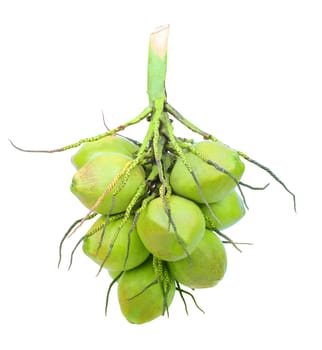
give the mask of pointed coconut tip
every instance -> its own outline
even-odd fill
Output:
[[[165,57],[167,53],[168,40],[169,32],[169,24],[168,24],[157,27],[151,34],[150,37],[150,48],[155,54],[161,58]]]

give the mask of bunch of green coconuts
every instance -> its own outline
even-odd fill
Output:
[[[149,163],[136,166],[122,189],[112,198],[116,190],[108,192],[95,211],[99,216],[84,238],[83,247],[85,254],[101,266],[107,269],[113,278],[117,278],[119,303],[122,311],[127,320],[133,323],[144,323],[164,314],[168,309],[173,299],[176,288],[181,291],[180,285],[192,288],[206,288],[215,286],[223,277],[226,271],[227,259],[224,245],[216,233],[232,225],[244,216],[245,212],[243,201],[235,190],[236,184],[232,178],[210,165],[190,151],[186,152],[185,156],[197,177],[198,185],[179,157],[165,147],[163,155],[167,160],[166,172],[172,191],[167,200],[171,216],[170,220],[165,210],[163,201],[159,193],[161,186],[156,165]],[[98,141],[84,144],[71,160],[77,170],[72,180],[71,190],[88,209],[92,208],[104,191],[118,174],[137,156],[139,145],[117,135],[106,137]],[[221,165],[236,179],[240,179],[244,171],[244,165],[237,152],[218,142],[202,141],[191,146],[204,157]],[[138,193],[139,195],[134,206],[130,205]],[[144,187],[144,191],[137,191]],[[118,182],[122,183],[121,176]],[[209,205],[204,204],[205,199]]]
[[[107,294],[107,306],[111,289],[116,282],[118,286],[118,299],[122,313],[130,323],[142,324],[168,313],[175,294],[178,293],[186,306],[185,296],[191,297],[199,309],[193,295],[186,287],[192,289],[213,287],[222,279],[226,271],[227,261],[224,243],[228,243],[239,249],[236,243],[222,232],[242,218],[247,207],[241,186],[260,189],[240,182],[245,168],[241,158],[263,169],[279,183],[293,196],[295,210],[295,196],[277,176],[267,167],[240,151],[230,148],[208,132],[204,131],[187,119],[168,103],[165,85],[167,58],[167,45],[169,26],[161,26],[150,35],[148,66],[148,87],[149,105],[137,116],[113,129],[96,136],[82,139],[67,146],[47,151],[26,150],[13,145],[18,150],[29,152],[55,153],[81,147],[71,160],[77,170],[72,180],[71,191],[88,209],[87,214],[73,224],[64,236],[60,244],[60,260],[64,241],[78,230],[84,222],[96,218],[95,222],[85,235],[79,240],[72,252],[70,266],[75,249],[82,243],[84,253],[99,265],[99,272],[106,268],[112,279]],[[146,135],[141,142],[119,135],[122,130],[143,121],[148,123]],[[180,123],[203,139],[199,141],[176,136],[174,130],[174,122]]]

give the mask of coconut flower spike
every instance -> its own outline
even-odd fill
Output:
[[[113,129],[106,132],[93,137],[84,138],[74,143],[58,148],[50,150],[38,150],[26,149],[18,147],[10,138],[9,141],[13,147],[20,151],[30,153],[54,153],[66,151],[81,146],[82,144],[97,141],[103,138],[108,136],[115,135],[116,133],[125,129],[129,126],[136,124],[145,119],[151,114],[152,108],[149,106],[142,111],[138,116],[127,122]]]
[[[206,140],[210,140],[215,142],[219,141],[217,138],[210,134],[203,131],[185,118],[173,107],[167,103],[165,106],[166,110],[181,123],[189,129],[194,132],[202,136]],[[293,198],[293,202],[294,210],[296,213],[296,198],[294,193],[288,189],[288,188],[285,184],[271,169],[257,161],[251,158],[243,152],[235,150],[240,156],[249,162],[257,166],[266,172],[275,180],[282,185],[282,186]]]

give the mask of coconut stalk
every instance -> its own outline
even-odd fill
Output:
[[[153,108],[158,100],[165,102],[166,98],[165,85],[167,65],[168,38],[169,34],[169,25],[165,25],[157,28],[151,33],[150,37],[148,55],[148,80],[147,89],[149,98],[150,106]]]

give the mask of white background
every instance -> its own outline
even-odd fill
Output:
[[[1,195],[1,285],[0,289],[1,349],[115,349],[176,349],[202,347],[224,349],[321,349],[321,248],[321,137],[322,49],[321,1],[139,1],[9,1],[0,2],[0,37]],[[87,212],[68,189],[74,170],[69,160],[74,151],[52,155],[20,153],[9,146],[8,137],[24,148],[48,149],[55,148],[104,131],[101,115],[103,109],[109,127],[114,127],[135,116],[147,105],[146,84],[147,45],[150,33],[157,25],[171,24],[169,41],[167,87],[168,100],[186,117],[234,148],[241,150],[270,167],[297,194],[298,214],[293,213],[291,196],[265,173],[248,163],[244,180],[254,185],[271,184],[265,192],[245,191],[250,209],[244,219],[225,232],[237,241],[252,242],[254,246],[244,246],[242,254],[227,246],[229,266],[224,280],[216,288],[196,291],[195,295],[205,314],[200,313],[188,299],[190,314],[186,316],[180,299],[176,297],[170,311],[170,318],[162,317],[150,323],[139,326],[128,324],[120,313],[115,289],[112,293],[108,315],[104,316],[105,295],[110,279],[106,272],[96,278],[97,266],[78,251],[72,269],[67,271],[68,255],[81,232],[66,244],[61,270],[57,270],[57,248],[63,234],[74,220]],[[147,123],[125,130],[124,135],[142,139]],[[190,137],[191,133],[176,124],[176,134]]]

